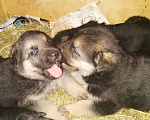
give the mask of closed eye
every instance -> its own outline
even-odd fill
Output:
[[[80,55],[78,51],[78,48],[73,46],[72,45],[72,50],[74,58],[75,57],[80,57]]]

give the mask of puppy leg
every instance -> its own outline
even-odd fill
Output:
[[[69,114],[70,114],[77,117],[89,115],[98,115],[93,111],[92,107],[93,105],[93,101],[89,100],[81,100],[83,101],[79,101],[73,104],[65,105],[60,107],[59,110],[63,115],[67,117],[68,115]]]
[[[47,114],[46,115],[45,117],[50,118],[57,120],[65,120],[67,119],[63,116],[62,115],[62,114],[58,112],[58,110],[57,106],[53,104],[50,100],[46,99],[48,100],[44,99],[39,99],[41,100],[38,100],[36,105],[34,109],[39,112],[43,112]]]
[[[5,107],[0,107],[0,120],[53,120],[49,118],[45,118],[44,115],[45,117],[45,113],[34,111],[24,108],[19,108]]]
[[[83,79],[83,78],[80,73],[79,71],[75,71],[71,72],[71,74],[79,84],[80,84],[85,88],[87,88],[87,84]]]
[[[87,99],[87,93],[86,89],[81,86],[74,78],[74,77],[71,76],[70,73],[65,72],[64,74],[63,72],[63,76],[59,79],[58,86],[59,87],[63,89],[69,94],[73,97],[78,100]]]

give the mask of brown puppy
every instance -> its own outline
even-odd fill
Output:
[[[65,42],[60,44],[59,47],[62,53],[64,62],[78,69],[78,70],[72,74],[77,75],[81,78],[80,81],[77,77],[77,80],[83,84],[87,90],[89,94],[89,100],[80,101],[74,104],[62,106],[59,110],[63,113],[69,113],[75,116],[90,115],[106,115],[111,114],[116,112],[123,107],[128,108],[133,108],[139,110],[145,111],[149,111],[150,109],[150,57],[136,54],[129,54],[123,50],[119,44],[117,39],[115,35],[111,31],[105,27],[101,26],[97,26],[93,27],[84,28],[78,31],[71,40]]]
[[[76,99],[81,99],[85,97],[86,92],[74,79],[65,69],[62,76],[62,70],[60,61],[61,59],[61,55],[59,51],[52,43],[52,39],[48,37],[45,33],[38,31],[28,31],[23,34],[18,40],[15,44],[12,49],[12,54],[10,58],[4,59],[0,56],[0,103],[1,109],[5,111],[9,106],[12,110],[16,111],[20,111],[19,108],[25,108],[38,112],[42,112],[46,113],[46,118],[52,118],[58,120],[62,120],[66,118],[60,114],[57,109],[57,106],[52,103],[48,98],[50,92],[57,87],[59,87],[65,90]],[[7,119],[12,120],[14,116],[15,119],[25,119],[24,116],[26,116],[26,119],[40,120],[45,118],[41,118],[41,114],[37,114],[36,118],[35,114],[22,115],[21,113],[21,118],[19,114],[10,116],[9,112],[7,117]],[[3,115],[7,113],[0,113]],[[18,108],[17,110],[12,108]],[[9,108],[7,111],[11,110]],[[27,113],[32,113],[31,111]]]
[[[103,26],[111,30],[117,37],[121,46],[126,52],[133,53],[133,52],[142,53],[150,54],[150,27],[149,29],[150,24],[150,20],[144,17],[136,16],[132,16],[134,17],[131,17],[123,23],[115,24],[108,24],[108,25],[101,23],[103,24],[100,24],[95,21],[91,21],[76,28],[74,28],[66,30],[61,31],[57,33],[53,39],[55,45],[59,45],[61,43],[72,39],[78,31],[83,29],[89,27]]]

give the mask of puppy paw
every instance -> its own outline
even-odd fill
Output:
[[[66,106],[62,106],[58,108],[58,110],[63,116],[68,117],[69,113],[69,110],[68,112],[67,108],[64,107]]]
[[[38,112],[32,111],[30,113],[26,113],[20,114],[16,117],[16,120],[53,120],[50,118],[46,118],[45,116],[46,114],[42,112]]]
[[[88,94],[86,90],[87,89],[82,88],[84,87],[79,86],[73,89],[68,90],[67,93],[68,93],[74,98],[77,100],[86,100],[88,98]]]
[[[58,108],[58,110],[66,119],[67,120],[72,120],[70,112],[69,112],[65,106],[62,106]]]
[[[89,97],[88,96],[86,93],[82,93],[84,94],[78,96],[76,99],[79,100],[85,100]]]
[[[64,105],[58,108],[58,111],[64,116],[69,118],[73,117],[77,117],[91,115],[97,115],[93,109],[92,104],[93,106],[93,101],[89,100],[80,100],[82,101],[77,101],[77,102],[72,104]]]
[[[78,109],[78,104],[77,106],[75,102],[74,104],[72,104],[64,105],[58,108],[58,110],[61,114],[67,118],[71,118],[77,116],[75,117],[79,117],[79,115],[81,112],[82,111]],[[80,107],[81,107],[81,106],[80,105]]]

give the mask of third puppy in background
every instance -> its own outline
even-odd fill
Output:
[[[58,46],[61,43],[72,39],[78,31],[88,27],[94,27],[103,26],[111,30],[117,37],[119,41],[119,43],[123,49],[127,52],[131,53],[135,52],[142,53],[150,54],[150,22],[148,18],[137,16],[133,16],[135,17],[131,17],[128,19],[123,23],[116,24],[112,25],[112,24],[107,25],[102,23],[103,24],[100,24],[95,21],[91,21],[86,24],[83,25],[79,27],[66,30],[59,32],[56,35],[53,39],[55,44]]]

